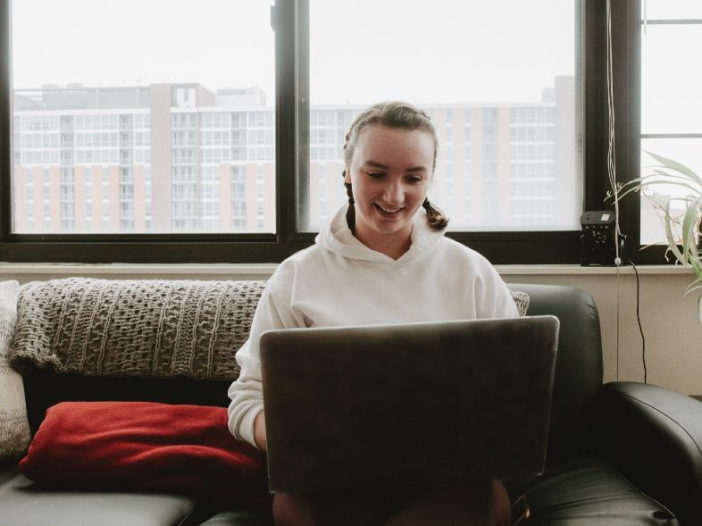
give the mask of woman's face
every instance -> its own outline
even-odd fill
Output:
[[[364,129],[358,138],[350,164],[346,169],[345,182],[351,183],[355,205],[355,235],[366,245],[375,250],[379,247],[409,242],[412,230],[413,217],[425,199],[431,183],[435,144],[430,133],[420,130],[408,130],[388,128],[378,125],[371,125]]]

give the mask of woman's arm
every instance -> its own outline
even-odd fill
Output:
[[[298,319],[291,305],[290,294],[291,285],[293,280],[288,269],[282,264],[282,273],[277,271],[267,284],[257,306],[248,339],[235,356],[240,368],[240,375],[231,385],[228,392],[231,402],[229,406],[229,429],[235,437],[262,449],[259,442],[261,433],[256,431],[261,427],[265,436],[265,425],[256,425],[257,421],[262,421],[263,401],[259,341],[261,334],[267,330],[300,327],[304,323]]]
[[[254,436],[257,447],[262,451],[267,452],[267,439],[265,421],[264,411],[260,411],[257,415],[254,422]]]

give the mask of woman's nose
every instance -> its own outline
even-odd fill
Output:
[[[401,204],[404,199],[404,190],[402,185],[400,181],[390,181],[385,188],[384,196],[383,197],[387,204]]]

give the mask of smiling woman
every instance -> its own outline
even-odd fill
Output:
[[[421,205],[425,202],[432,178],[438,144],[428,116],[415,113],[412,108],[401,103],[379,104],[366,112],[351,125],[345,146],[346,168],[344,172],[344,180],[350,200],[348,222],[355,236],[367,246],[396,259],[409,250],[414,216]]]
[[[409,248],[413,217],[426,198],[431,174],[429,170],[433,147],[430,136],[426,132],[389,129],[381,126],[370,126],[361,136],[350,165],[345,172],[345,182],[352,186],[355,215],[354,233],[358,239],[371,248],[396,259]]]
[[[349,194],[349,203],[340,207],[315,240],[315,244],[284,260],[267,283],[256,311],[248,340],[235,355],[242,371],[230,388],[229,424],[233,435],[266,450],[268,446],[260,360],[260,336],[269,329],[422,322],[440,320],[517,317],[517,311],[506,285],[488,261],[474,251],[444,236],[446,221],[427,201],[438,144],[431,120],[425,112],[405,102],[379,103],[361,112],[346,135],[344,180]],[[391,487],[379,500],[375,489],[344,490],[313,493],[276,493],[272,504],[276,525],[347,524],[449,524],[506,526],[509,522],[509,498],[501,481],[492,479],[460,484]]]

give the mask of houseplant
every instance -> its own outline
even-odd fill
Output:
[[[639,192],[651,205],[657,214],[664,228],[667,248],[665,252],[666,261],[675,258],[676,263],[693,269],[696,278],[686,289],[685,294],[702,289],[702,257],[699,246],[700,236],[700,225],[702,221],[702,178],[686,165],[665,157],[649,152],[645,152],[658,163],[650,166],[646,175],[623,184],[618,183],[616,199],[621,200],[630,193]],[[672,196],[668,193],[658,192],[663,186],[667,189],[674,188],[681,189],[683,196]],[[702,294],[698,299],[698,315],[702,323]],[[608,197],[613,198],[614,194],[608,191]]]

